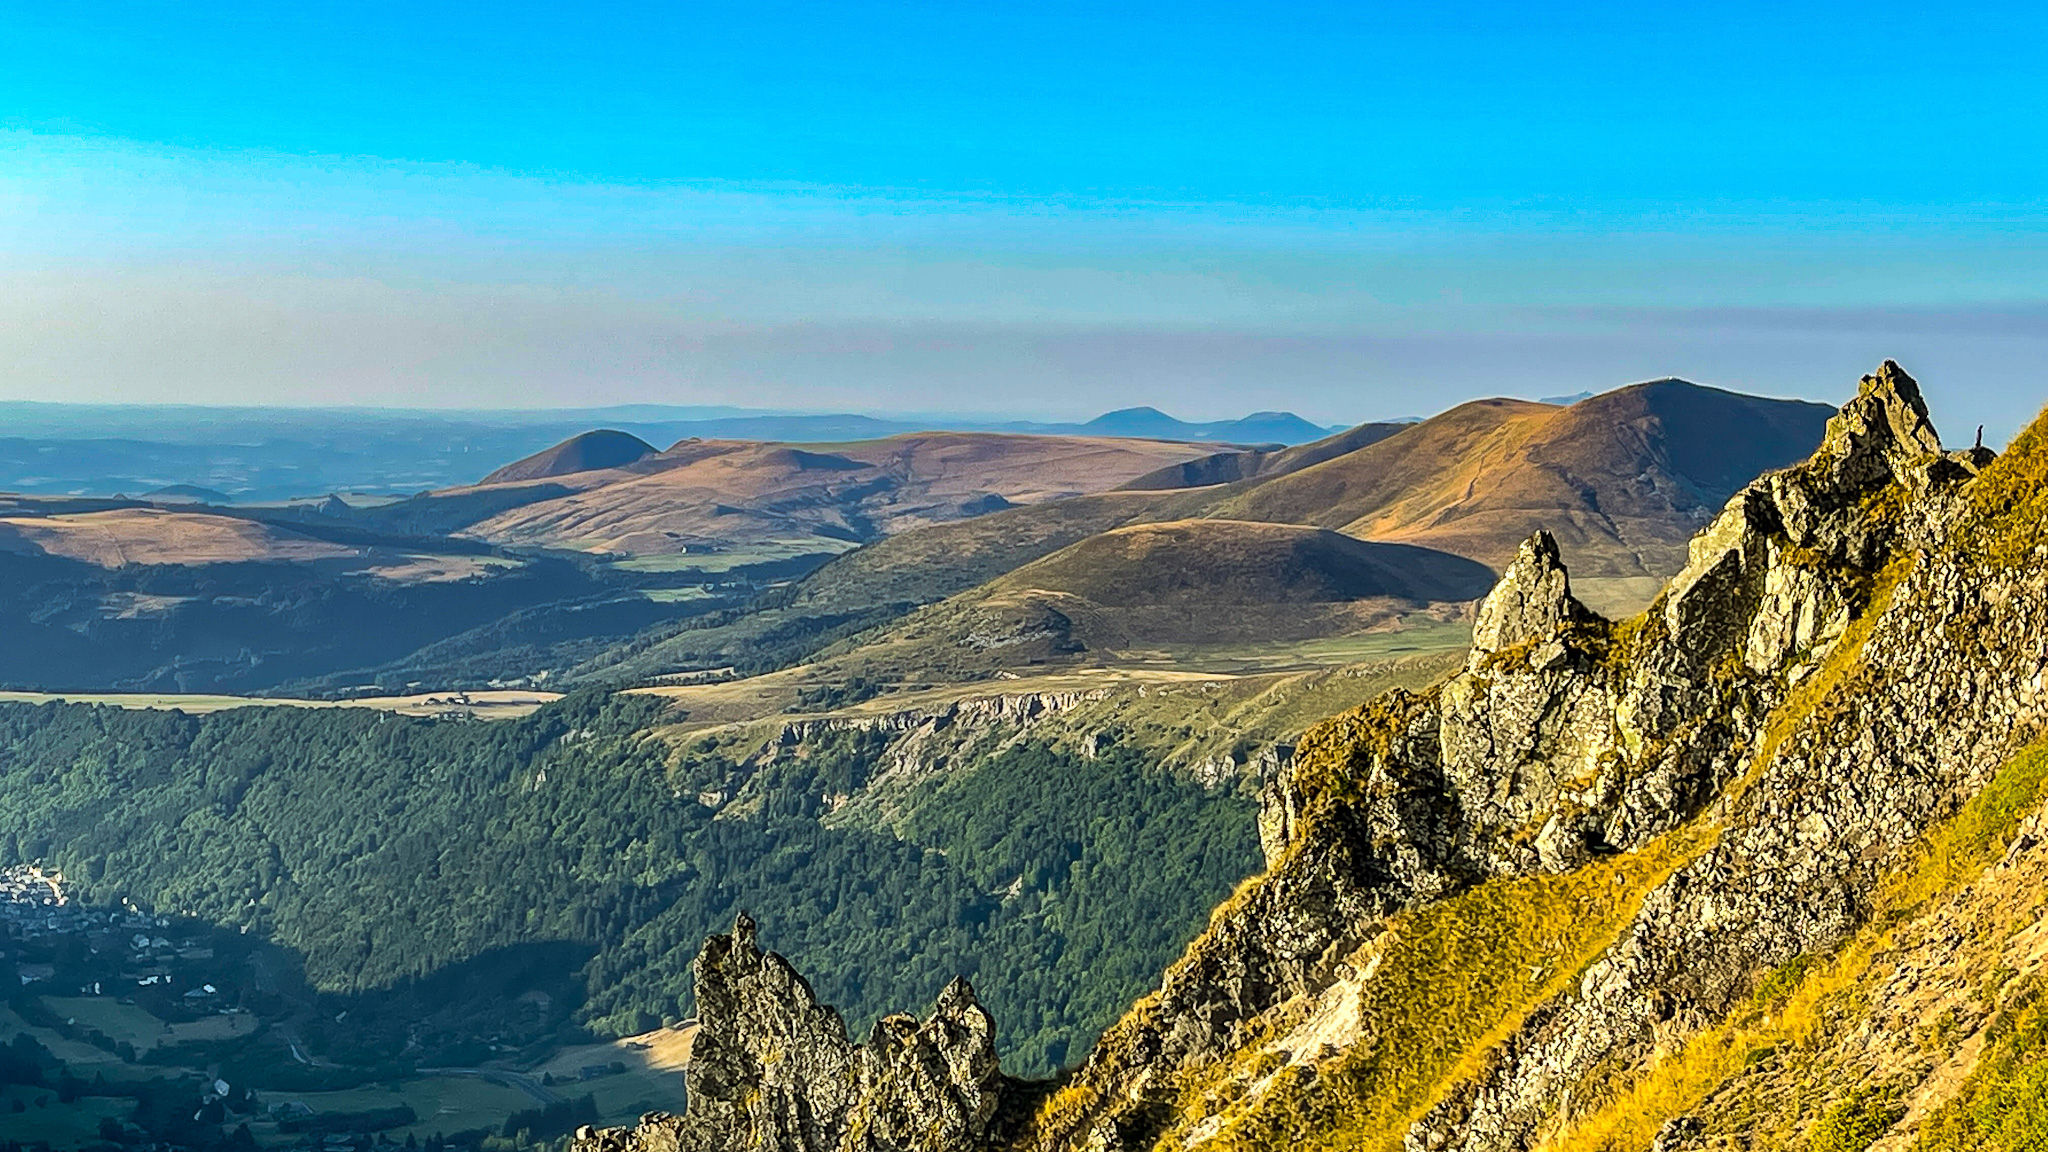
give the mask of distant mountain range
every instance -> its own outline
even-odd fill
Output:
[[[0,660],[0,682],[203,690],[490,685],[500,681],[622,683],[735,669],[764,672],[740,710],[791,707],[840,681],[888,684],[983,678],[1021,670],[1169,661],[1194,648],[1322,641],[1454,620],[1533,531],[1549,530],[1572,560],[1578,594],[1597,608],[1633,611],[1684,561],[1685,542],[1742,483],[1811,449],[1831,409],[1658,380],[1563,406],[1513,399],[1476,400],[1421,422],[1366,424],[1291,447],[1271,440],[1308,426],[1285,413],[1193,426],[1148,408],[1113,412],[1066,432],[919,432],[822,443],[697,436],[651,441],[621,420],[467,472],[461,483],[404,499],[349,497],[262,505],[219,485],[150,485],[148,499],[0,498],[1,619],[19,622],[12,660]],[[717,416],[693,427],[724,429],[763,417]],[[688,705],[704,713],[741,707],[722,700]]]
[[[1333,431],[1286,412],[1260,412],[1235,420],[1189,423],[1148,407],[1119,410],[1085,422],[1038,422],[937,415],[885,416],[777,412],[718,406],[625,405],[583,409],[503,410],[308,409],[0,403],[0,490],[39,495],[106,496],[201,488],[241,503],[264,503],[332,493],[396,496],[475,482],[502,462],[522,458],[595,428],[615,430],[655,446],[692,438],[810,443],[870,440],[922,431],[979,431],[1120,437],[1242,444],[1293,444],[1316,440]]]

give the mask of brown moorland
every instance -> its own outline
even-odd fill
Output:
[[[1471,402],[1351,453],[1252,487],[1217,504],[1211,515],[1325,526],[1362,538],[1428,545],[1500,567],[1532,532],[1545,528],[1559,540],[1578,586],[1599,607],[1628,602],[1682,567],[1686,540],[1749,478],[1803,458],[1819,441],[1830,406],[1746,396],[1671,379],[1630,385],[1565,407],[1502,399]]]
[[[659,452],[654,446],[627,432],[607,429],[600,429],[580,434],[544,450],[499,468],[479,482],[484,486],[530,480],[545,479],[582,472],[627,466]]]
[[[575,490],[501,512],[466,528],[462,534],[500,543],[646,555],[738,549],[757,544],[810,541],[826,552],[929,524],[958,520],[1018,504],[1036,504],[1118,487],[1147,472],[1212,451],[1214,446],[1117,438],[969,433],[922,433],[861,442],[822,444],[691,440],[625,466],[556,476],[549,481]]]
[[[1640,609],[1683,560],[1685,540],[1742,482],[1803,456],[1818,442],[1829,406],[1752,397],[1668,379],[1630,386],[1565,407],[1506,398],[1472,402],[1416,424],[1367,426],[1282,452],[1215,453],[1137,477],[1124,488],[905,531],[836,558],[758,612],[601,657],[577,671],[584,675],[635,678],[757,662],[766,636],[785,659],[799,657],[809,636],[826,638],[961,593],[1103,532],[1134,525],[1197,518],[1293,524],[1337,529],[1355,538],[1422,545],[1496,567],[1534,530],[1545,527],[1561,540],[1582,599],[1612,616]],[[1019,634],[1051,619],[1041,598],[1014,606]],[[1191,487],[1196,481],[1250,469],[1258,476]],[[1242,611],[1219,623],[1225,631],[1243,631],[1251,619]],[[1091,557],[1098,567],[1124,563],[1115,549]],[[1307,630],[1321,636],[1329,620]]]
[[[194,565],[265,561],[307,562],[363,556],[362,550],[309,537],[275,525],[234,517],[148,508],[123,508],[113,510],[35,517],[0,517],[0,551],[48,555],[115,569],[128,565]]]

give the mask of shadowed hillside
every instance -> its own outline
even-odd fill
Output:
[[[1750,397],[1666,379],[1619,389],[1562,408],[1516,400],[1474,401],[1359,450],[1260,485],[1217,506],[1214,515],[1326,526],[1361,537],[1426,544],[1500,567],[1528,534],[1542,528],[1558,538],[1590,602],[1597,607],[1638,606],[1684,560],[1684,543],[1743,482],[1766,469],[1787,465],[1813,449],[1831,409],[1824,405]]]
[[[839,675],[891,682],[969,678],[1049,664],[1173,663],[1229,645],[1265,646],[1389,630],[1409,616],[1469,601],[1491,586],[1492,572],[1474,561],[1428,548],[1365,541],[1310,527],[1199,519],[1128,527],[1093,536],[965,593],[918,611],[886,629],[862,635],[825,650],[805,675],[825,681]]]
[[[1208,518],[1133,526],[1091,537],[990,583],[990,593],[1044,590],[1079,595],[1105,607],[1146,608],[1175,604],[1247,607],[1338,602],[1376,597],[1450,601],[1475,599],[1491,588],[1493,573],[1478,563],[1430,549],[1362,541],[1331,530]]]
[[[561,478],[576,490],[498,512],[464,528],[466,534],[500,543],[643,555],[729,551],[773,547],[829,552],[927,524],[959,520],[1019,504],[1036,504],[1118,487],[1136,476],[1201,452],[1188,444],[1125,439],[958,433],[930,433],[851,443],[797,447],[776,443],[688,441],[626,466]]]
[[[1153,490],[1201,487],[1285,475],[1383,440],[1411,427],[1406,423],[1367,423],[1306,444],[1278,449],[1249,449],[1219,453],[1153,471],[1124,485],[1130,490]]]
[[[653,446],[627,432],[603,429],[580,434],[542,451],[497,469],[479,481],[482,486],[548,478],[580,472],[621,467],[634,463],[657,452]]]

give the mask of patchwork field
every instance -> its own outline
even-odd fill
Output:
[[[976,516],[1017,504],[1036,504],[1117,487],[1161,467],[1207,454],[1202,445],[1118,438],[964,433],[925,433],[867,441],[796,446],[767,442],[687,441],[625,466],[557,476],[544,485],[525,481],[442,492],[439,499],[500,492],[512,500],[529,490],[537,497],[470,524],[460,534],[496,542],[640,556],[687,553],[690,557],[796,544],[814,552],[838,544]]]
[[[666,1028],[601,1044],[579,1046],[565,1049],[550,1061],[528,1073],[535,1077],[552,1076],[556,1094],[573,1098],[589,1092],[592,1096],[605,1123],[627,1123],[648,1110],[680,1110],[684,1102],[683,1076],[696,1030],[693,1024],[685,1028]],[[586,1081],[579,1079],[583,1068],[623,1063],[627,1071]]]
[[[179,710],[191,714],[202,714],[235,708],[269,706],[312,708],[368,708],[416,716],[461,714],[487,720],[510,719],[529,715],[561,694],[527,690],[490,690],[463,693],[459,692],[372,697],[338,701],[200,694],[102,693],[50,693],[0,690],[0,700],[36,704],[55,702],[108,705],[133,709]]]
[[[209,1015],[190,1022],[168,1023],[160,1020],[138,1005],[125,1003],[111,996],[93,997],[43,997],[43,1003],[58,1017],[76,1021],[79,1026],[99,1030],[116,1042],[129,1042],[140,1054],[159,1046],[240,1038],[252,1034],[260,1025],[251,1014]]]
[[[83,1096],[70,1103],[61,1103],[54,1088],[16,1085],[0,1085],[0,1131],[6,1138],[26,1145],[47,1141],[53,1150],[75,1149],[90,1144],[103,1144],[99,1131],[100,1122],[106,1117],[125,1118],[133,1111],[132,1101],[103,1097]]]
[[[124,1063],[115,1054],[101,1050],[82,1040],[69,1039],[51,1030],[30,1025],[11,1009],[0,1005],[0,1036],[10,1039],[22,1033],[29,1034],[82,1077],[103,1074],[110,1080],[143,1078],[152,1073],[137,1070],[135,1066]]]
[[[349,1113],[410,1106],[419,1119],[412,1125],[388,1130],[383,1134],[401,1142],[409,1135],[423,1140],[435,1133],[449,1133],[499,1125],[512,1113],[541,1106],[535,1099],[518,1089],[480,1077],[443,1075],[332,1092],[260,1092],[259,1098],[266,1108],[273,1103],[302,1102],[317,1113]],[[279,1132],[274,1120],[251,1123],[252,1132],[264,1144],[288,1144],[299,1140],[299,1135]]]

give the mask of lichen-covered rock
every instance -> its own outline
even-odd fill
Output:
[[[755,923],[742,913],[731,934],[710,938],[693,965],[700,1022],[686,1076],[688,1103],[685,1114],[646,1116],[637,1128],[579,1132],[578,1152],[708,1152],[745,1149],[761,1152],[960,1152],[984,1144],[1006,1086],[994,1050],[994,1025],[964,980],[955,979],[942,993],[930,1017],[892,1016],[876,1022],[864,1043],[853,1044],[837,1011],[819,1003],[808,983],[783,957],[758,948]]]
[[[1477,612],[1471,656],[1475,665],[1487,657],[1517,645],[1547,642],[1576,626],[1598,619],[1571,595],[1569,580],[1557,542],[1548,532],[1539,531],[1525,541]]]

